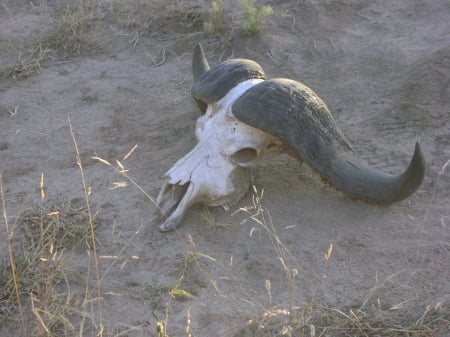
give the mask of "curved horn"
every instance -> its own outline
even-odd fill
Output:
[[[265,73],[259,64],[253,61],[245,59],[234,59],[228,60],[210,69],[202,48],[199,43],[194,50],[192,63],[193,69],[194,81],[191,90],[191,94],[199,106],[202,112],[206,112],[206,106],[221,99],[234,87],[241,82],[251,79],[266,79]]]
[[[390,175],[370,167],[355,155],[349,143],[337,127],[335,121],[324,102],[309,88],[298,82],[286,79],[272,79],[258,84],[250,89],[237,99],[232,108],[234,116],[245,123],[269,133],[279,138],[289,150],[291,154],[305,161],[323,177],[340,190],[354,196],[367,200],[383,203],[389,203],[399,201],[407,197],[416,191],[422,182],[425,172],[425,159],[418,143],[416,145],[414,155],[409,166],[401,175]]]

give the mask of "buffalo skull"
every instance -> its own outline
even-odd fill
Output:
[[[390,203],[402,200],[416,191],[422,182],[425,172],[425,162],[420,146],[416,143],[414,155],[407,169],[399,175],[392,175],[373,169],[356,156],[347,140],[339,130],[326,105],[312,90],[301,83],[283,78],[267,79],[261,66],[251,60],[235,59],[226,61],[211,69],[199,43],[194,50],[192,65],[194,81],[191,92],[202,113],[197,121],[195,133],[198,143],[193,150],[179,160],[165,175],[167,179],[157,198],[158,208],[165,220],[159,228],[163,231],[172,230],[179,224],[186,211],[193,205],[200,202],[212,206],[221,206],[227,209],[241,198],[248,189],[250,178],[249,168],[264,163],[285,152],[306,162],[326,180],[343,192],[362,199],[379,203]]]

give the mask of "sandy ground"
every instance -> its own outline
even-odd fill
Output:
[[[445,165],[450,158],[450,9],[448,1],[265,1],[275,9],[259,36],[246,37],[235,28],[227,45],[218,37],[204,35],[201,25],[188,25],[188,20],[172,7],[155,11],[143,25],[105,24],[103,46],[69,59],[51,58],[43,63],[41,73],[26,80],[3,78],[0,83],[0,168],[10,224],[24,210],[39,202],[39,179],[44,173],[47,205],[83,197],[83,188],[69,125],[69,118],[78,145],[93,208],[98,214],[97,240],[102,282],[102,317],[106,335],[116,335],[134,326],[125,336],[145,336],[155,333],[152,312],[164,318],[165,304],[169,303],[168,333],[172,336],[184,336],[188,314],[193,336],[230,336],[248,320],[274,307],[287,308],[291,297],[295,306],[313,302],[340,308],[367,308],[375,304],[383,310],[399,310],[416,315],[450,295],[450,169]],[[251,190],[230,212],[199,206],[190,210],[177,232],[159,233],[154,204],[133,184],[112,190],[115,182],[128,180],[107,165],[91,158],[97,156],[113,163],[120,159],[133,180],[154,199],[163,183],[163,173],[195,145],[194,128],[198,112],[190,97],[191,75],[191,51],[201,41],[212,65],[232,56],[254,59],[263,66],[269,77],[288,77],[306,83],[322,97],[358,153],[373,166],[390,173],[400,172],[410,161],[416,140],[422,145],[428,164],[425,181],[416,194],[387,208],[350,199],[324,184],[308,167],[284,156],[254,171],[254,183],[259,194],[263,191],[262,205],[270,215],[277,234],[289,254],[287,268],[299,271],[292,282],[293,294],[270,235],[241,209],[253,206]],[[3,46],[33,38],[49,27],[54,20],[55,0],[34,6],[28,1],[2,1],[0,8],[0,41]],[[195,296],[184,301],[172,299],[167,293],[185,271],[182,287]],[[71,259],[75,273],[82,275],[88,268],[89,255],[84,251],[74,253]],[[11,49],[1,48],[1,67],[14,63],[17,56]],[[83,298],[84,282],[71,279],[75,301]],[[181,1],[181,8],[207,8],[202,1]],[[11,320],[0,329],[20,333],[18,320]],[[237,13],[231,2],[226,5],[231,18]],[[196,256],[197,265],[182,262],[188,257]],[[0,246],[2,258],[6,256],[4,234]],[[330,260],[323,259],[331,243],[333,250]],[[76,326],[80,316],[73,312],[70,316]],[[136,150],[124,161],[123,157],[137,144]]]

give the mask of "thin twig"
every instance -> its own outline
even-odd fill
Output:
[[[150,69],[156,67],[160,66],[166,62],[166,50],[164,47],[162,54],[162,60],[158,63],[155,64],[150,67]]]
[[[13,253],[12,248],[12,234],[10,233],[7,214],[6,211],[6,203],[4,195],[2,179],[2,175],[0,173],[0,194],[2,201],[2,210],[5,227],[6,231],[8,251],[11,269],[13,279],[15,295],[16,295],[22,327],[24,336],[27,337],[27,332],[23,312],[23,308],[21,303],[19,289],[17,280],[16,275],[16,270]]]
[[[103,334],[102,311],[102,305],[101,301],[102,299],[101,280],[96,245],[92,212],[91,213],[89,198],[89,190],[87,186],[78,146],[73,130],[69,114],[68,116],[68,122],[70,131],[73,141],[76,153],[76,159],[80,172],[86,204],[86,209],[88,214],[90,227],[91,231],[92,245],[96,272],[97,286],[98,301],[99,311],[99,328],[100,330],[97,335],[101,337]]]

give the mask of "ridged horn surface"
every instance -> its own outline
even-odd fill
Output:
[[[349,143],[337,127],[335,121],[324,102],[309,88],[298,82],[287,79],[272,79],[260,83],[245,92],[234,104],[232,110],[235,117],[241,121],[279,138],[289,150],[290,154],[304,160],[324,178],[341,191],[360,198],[381,203],[390,203],[399,201],[409,196],[417,190],[421,184],[425,173],[425,159],[418,143],[416,145],[413,157],[407,169],[399,175],[391,175],[370,167],[355,155]]]
[[[203,113],[206,109],[206,106],[221,99],[234,87],[238,84],[246,80],[253,79],[265,79],[266,77],[264,72],[260,65],[253,61],[245,59],[232,59],[221,63],[209,70],[204,70],[209,67],[206,58],[200,45],[197,45],[194,51],[193,58],[193,70],[194,80],[191,91],[192,96],[196,101]]]

